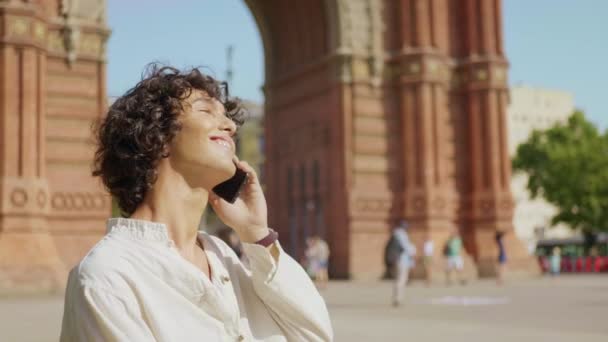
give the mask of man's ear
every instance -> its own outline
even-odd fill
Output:
[[[163,148],[162,156],[165,158],[167,158],[170,154],[170,148],[169,143],[165,143],[164,147]]]

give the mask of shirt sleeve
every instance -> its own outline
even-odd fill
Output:
[[[278,241],[274,243],[279,252],[276,262],[268,248],[254,244],[243,244],[244,251],[250,261],[251,277],[255,291],[268,308],[272,316],[286,336],[288,341],[333,341],[333,332],[328,311],[324,301],[311,280],[302,267],[285,252]]]
[[[132,298],[118,295],[110,289],[73,284],[68,286],[66,297],[60,342],[93,341],[154,341],[154,338],[147,325],[141,316],[137,302]]]

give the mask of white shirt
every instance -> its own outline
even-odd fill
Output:
[[[412,267],[413,263],[412,256],[416,254],[415,247],[410,242],[409,237],[405,229],[400,227],[394,228],[393,234],[401,246],[403,250],[399,259],[398,265],[403,268],[404,267]]]
[[[432,240],[426,240],[423,247],[424,253],[424,255],[428,257],[432,257],[434,253],[434,244]]]
[[[222,240],[201,232],[198,237],[203,244],[211,269],[211,281],[204,273],[181,256],[168,236],[165,224],[124,218],[108,219],[108,233],[70,273],[67,285],[62,329],[60,341],[127,341],[131,342],[158,341],[333,341],[333,333],[326,305],[304,270],[276,243],[279,250],[278,262],[274,259],[267,248],[254,244],[243,244],[244,250],[250,261],[250,268],[245,267],[230,248]]]

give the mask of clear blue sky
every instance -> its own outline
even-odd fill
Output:
[[[233,63],[235,72],[231,88],[233,93],[244,98],[262,101],[260,87],[263,82],[263,51],[258,29],[248,9],[241,0],[174,0],[170,2],[163,0],[108,0],[108,20],[113,32],[108,45],[108,91],[110,95],[120,95],[139,80],[144,66],[151,61],[160,61],[181,67],[188,66],[205,66],[217,77],[224,79],[226,68],[225,49],[230,44],[235,46]],[[511,64],[510,77],[511,84],[522,83],[534,86],[570,91],[574,94],[577,107],[583,109],[591,119],[603,128],[608,128],[608,19],[608,0],[503,0],[505,40],[506,50]]]
[[[231,44],[235,47],[233,55],[234,76],[231,85],[231,93],[240,97],[260,101],[264,98],[260,89],[264,79],[264,54],[258,28],[249,10],[241,0],[139,0],[108,0],[108,24],[113,31],[108,44],[108,94],[113,96],[122,94],[139,80],[145,65],[153,61],[158,61],[180,67],[203,66],[215,77],[225,80],[226,64],[226,47]]]

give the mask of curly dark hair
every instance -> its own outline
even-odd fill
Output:
[[[197,68],[181,71],[173,67],[152,64],[147,67],[141,80],[138,84],[116,100],[110,107],[106,116],[101,118],[94,126],[97,147],[94,155],[93,176],[100,176],[105,187],[115,199],[123,215],[130,216],[143,201],[146,194],[156,181],[157,175],[157,166],[160,160],[169,156],[167,147],[181,128],[178,118],[184,109],[184,100],[195,90],[201,90],[222,103],[229,118],[239,126],[243,123],[244,111],[238,98],[230,98],[227,84],[204,74]]]

